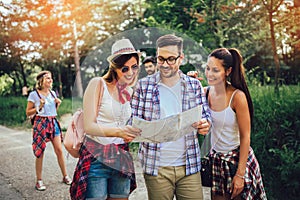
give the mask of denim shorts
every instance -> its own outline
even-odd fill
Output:
[[[91,164],[88,176],[88,181],[86,194],[86,198],[89,199],[93,199],[104,200],[108,198],[106,197],[115,198],[127,198],[129,197],[130,189],[130,180],[129,178],[121,177],[119,171],[109,167],[105,165],[101,162],[97,160],[96,160],[91,163]]]
[[[54,137],[59,136],[60,136],[61,132],[60,128],[56,120],[54,120],[54,131],[55,129]]]

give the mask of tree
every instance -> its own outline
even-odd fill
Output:
[[[98,46],[102,42],[112,35],[122,31],[141,15],[135,13],[139,11],[137,8],[136,2],[95,0],[91,1],[86,0],[72,1],[57,1],[43,0],[39,1],[33,0],[25,0],[23,1],[14,1],[6,5],[1,2],[0,6],[7,9],[7,14],[1,13],[1,26],[4,28],[0,30],[2,44],[1,49],[1,62],[4,69],[1,71],[14,77],[13,83],[18,86],[16,75],[10,72],[15,71],[19,74],[22,69],[20,66],[24,66],[24,76],[20,80],[33,75],[41,69],[48,69],[52,71],[56,81],[54,85],[58,85],[61,94],[66,93],[62,89],[72,88],[72,81],[77,77],[85,79],[85,77],[75,75],[82,70],[81,64],[86,56]],[[79,90],[79,96],[82,96],[81,83],[71,90],[75,91]],[[63,72],[68,72],[67,81],[61,78]],[[17,54],[12,54],[12,48],[16,48]],[[20,44],[26,44],[21,48]],[[76,29],[77,37],[74,34]],[[9,61],[13,58],[14,62]],[[13,68],[8,66],[13,65]]]
[[[273,57],[275,65],[275,91],[278,95],[279,93],[278,82],[280,66],[279,57],[277,51],[277,47],[275,35],[275,31],[274,14],[275,16],[278,12],[279,8],[282,4],[284,1],[285,0],[280,0],[278,1],[274,0],[266,1],[268,0],[263,0],[262,2],[268,13],[268,19],[270,30],[271,41],[272,47]]]
[[[0,2],[0,6],[2,10],[0,14],[1,27],[0,32],[0,42],[1,40],[0,49],[0,76],[6,77],[10,77],[12,81],[12,86],[10,90],[2,91],[7,95],[11,94],[16,95],[20,92],[22,87],[27,84],[27,80],[25,74],[25,66],[27,65],[28,61],[25,59],[29,51],[29,46],[24,45],[21,41],[25,41],[28,34],[24,33],[22,29],[22,25],[20,22],[24,20],[23,16],[19,9],[21,6],[19,3],[14,6]],[[8,79],[4,82],[10,82]]]
[[[264,47],[260,45],[263,36],[257,29],[257,15],[255,7],[257,6],[257,2],[247,1],[240,1],[226,0],[218,1],[206,0],[202,1],[192,0],[187,1],[171,0],[156,0],[154,1],[146,1],[148,6],[145,12],[143,21],[145,25],[150,27],[154,26],[171,29],[185,34],[191,37],[198,42],[209,52],[214,49],[220,47],[235,47],[240,49],[244,56],[246,61],[255,55],[255,51],[259,50]]]
[[[142,21],[145,26],[154,26],[176,30],[180,32],[185,33],[203,45],[208,51],[220,47],[234,47],[239,49],[243,55],[246,69],[255,77],[260,77],[261,84],[266,83],[275,83],[275,88],[277,88],[281,76],[286,78],[286,83],[296,83],[299,78],[299,71],[296,64],[300,62],[297,55],[299,40],[297,33],[299,21],[299,9],[289,6],[290,1],[272,1],[245,0],[240,1],[234,0],[226,0],[216,1],[208,0],[198,1],[157,0],[153,1],[146,1],[148,5]],[[265,6],[264,2],[269,5],[272,2],[274,14],[271,16]],[[284,67],[284,71],[280,73],[279,69],[280,62]],[[267,77],[271,77],[273,81],[265,81]],[[270,23],[274,24],[271,32]],[[291,68],[296,74],[290,73]]]

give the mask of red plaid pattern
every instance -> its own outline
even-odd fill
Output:
[[[212,193],[218,195],[223,195],[226,193],[230,193],[229,191],[231,187],[233,178],[235,174],[235,168],[237,169],[239,158],[239,148],[229,152],[225,154],[213,151],[209,156],[212,163],[212,175],[213,180],[212,187]],[[248,157],[246,168],[245,179],[245,185],[244,189],[241,194],[242,198],[247,200],[260,199],[265,200],[267,199],[263,184],[259,166],[258,162],[251,147],[250,146]]]
[[[80,150],[80,157],[75,170],[72,183],[70,189],[71,200],[81,200],[85,199],[85,196],[87,188],[87,184],[88,174],[90,167],[92,161],[96,159],[102,160],[104,164],[113,168],[119,170],[119,174],[120,176],[129,178],[131,182],[130,193],[137,188],[135,175],[133,160],[129,152],[129,147],[127,143],[119,145],[114,144],[104,145],[100,144],[93,140],[85,136],[85,140]],[[116,159],[112,159],[117,155],[122,155],[117,159],[120,159],[121,167],[113,167]]]
[[[54,122],[56,121],[58,125],[60,130],[61,130],[60,125],[56,118],[54,117],[44,117],[36,116],[35,122],[33,126],[33,139],[32,146],[34,155],[38,158],[42,155],[46,147],[46,143],[53,140],[55,131],[55,127]],[[61,136],[61,140],[62,138],[62,134],[60,134]]]

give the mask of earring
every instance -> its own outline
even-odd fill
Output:
[[[229,75],[226,75],[226,81],[229,82],[231,81],[231,79]]]

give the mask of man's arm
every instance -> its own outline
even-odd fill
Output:
[[[134,116],[141,118],[142,118],[142,108],[141,104],[143,104],[143,101],[141,99],[141,88],[140,81],[138,81],[136,86],[135,87],[131,100],[131,105],[132,113],[131,117],[128,122],[129,125],[132,125],[132,120]]]
[[[196,122],[192,125],[197,131],[198,133],[204,135],[208,133],[210,129],[211,125],[211,116],[208,101],[206,98],[206,95],[203,87],[200,81],[199,82],[199,88],[195,91],[200,92],[196,94],[199,95],[200,100],[200,104],[202,104],[202,118],[200,121]]]

